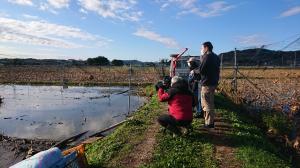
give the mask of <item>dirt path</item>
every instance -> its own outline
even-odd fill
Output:
[[[145,134],[144,140],[134,147],[133,152],[126,157],[122,160],[122,166],[127,167],[135,168],[140,166],[140,165],[148,163],[151,161],[152,155],[154,151],[154,148],[156,144],[156,136],[159,130],[159,124],[156,122],[147,129],[149,130],[146,130],[144,134]]]
[[[214,155],[217,161],[220,168],[238,168],[242,167],[240,162],[235,158],[235,149],[233,146],[232,142],[228,136],[233,130],[230,121],[226,120],[221,116],[217,115],[215,122],[215,129],[207,130],[200,130],[208,134],[211,138],[212,142],[214,145]],[[122,162],[122,166],[127,167],[131,167],[135,168],[141,166],[142,164],[146,164],[150,162],[157,142],[156,140],[156,136],[159,130],[159,125],[157,122],[153,122],[153,124],[146,130],[144,134],[145,136],[143,140],[139,144],[135,146],[132,153],[124,158],[123,158]]]
[[[215,120],[215,129],[211,131],[210,132],[210,133],[212,137],[213,144],[215,145],[215,157],[217,161],[220,168],[238,168],[242,167],[238,160],[235,157],[235,150],[233,146],[233,143],[227,135],[231,133],[233,130],[230,122],[219,115],[218,114]]]

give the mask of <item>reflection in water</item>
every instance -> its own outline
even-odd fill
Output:
[[[129,88],[121,87],[110,88],[102,87],[71,87],[62,90],[60,86],[29,86],[15,85],[13,86],[5,85],[0,86],[0,94],[5,98],[4,102],[0,108],[0,131],[5,133],[6,135],[23,138],[61,139],[86,130],[96,131],[116,123],[124,119],[128,111],[128,92],[121,94],[117,94],[125,91]],[[130,96],[131,102],[131,109],[134,110],[143,104],[144,100],[136,96]]]

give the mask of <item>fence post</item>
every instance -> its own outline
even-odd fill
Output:
[[[128,99],[128,116],[130,114],[131,106],[131,94],[130,96],[131,92],[131,84],[132,70],[132,66],[130,63],[129,74],[129,84]]]
[[[294,57],[294,68],[296,68],[297,64],[297,52],[295,50]]]
[[[223,72],[223,54],[221,54],[221,60],[220,67],[221,71],[220,82],[222,80]]]
[[[109,74],[108,72],[109,76],[109,99],[111,95],[111,72],[112,74],[111,69],[111,65],[109,62]]]

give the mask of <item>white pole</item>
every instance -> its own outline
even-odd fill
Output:
[[[129,76],[129,85],[128,100],[128,116],[130,114],[131,108],[131,82],[132,70],[132,66],[130,63]]]

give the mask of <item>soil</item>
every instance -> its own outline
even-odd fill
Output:
[[[154,151],[154,147],[156,146],[156,134],[158,133],[159,129],[159,125],[156,121],[145,133],[145,137],[143,141],[141,143],[134,147],[133,152],[128,155],[127,157],[122,160],[122,166],[127,167],[136,168],[142,165],[142,164],[146,164],[150,162]]]
[[[15,164],[39,152],[48,149],[56,143],[56,141],[51,140],[31,139],[23,139],[6,136],[0,134],[0,154],[1,152],[0,159],[0,168],[6,168]]]

